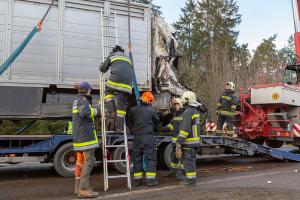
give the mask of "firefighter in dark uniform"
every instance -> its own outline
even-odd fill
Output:
[[[100,71],[104,73],[108,71],[109,67],[111,70],[111,74],[109,79],[106,83],[105,90],[105,101],[109,115],[109,123],[114,122],[116,127],[116,131],[123,131],[126,112],[129,100],[129,97],[132,93],[133,71],[132,67],[132,63],[129,57],[125,55],[124,50],[120,45],[116,45],[113,49],[111,54],[107,58],[104,63],[100,67]]]
[[[83,157],[83,164],[82,169],[80,173],[80,184],[78,192],[78,198],[84,198],[89,197],[89,198],[98,196],[98,192],[95,192],[91,189],[89,181],[90,173],[92,171],[95,161],[95,149],[99,147],[97,134],[96,133],[94,122],[94,117],[98,116],[100,113],[98,108],[92,108],[92,98],[90,95],[92,88],[89,83],[85,82],[81,82],[79,86],[78,91],[78,95],[75,99],[73,103],[72,111],[73,137],[73,147],[76,152],[82,153]]]
[[[232,118],[235,113],[236,109],[237,102],[237,98],[235,96],[234,92],[235,86],[233,82],[227,82],[226,84],[226,88],[222,95],[220,96],[219,101],[217,104],[217,110],[216,112],[218,116],[217,127],[216,133],[219,135],[223,133],[223,126],[226,121],[227,127],[227,134],[232,135],[233,135],[234,132],[233,131]]]
[[[157,161],[156,148],[154,134],[154,128],[157,126],[158,120],[156,113],[152,105],[154,101],[154,98],[151,92],[144,92],[141,97],[141,105],[133,107],[130,111],[128,117],[128,124],[130,131],[134,135],[133,144],[133,157],[132,155],[133,163],[134,181],[134,185],[137,186],[142,185],[144,176],[143,169],[143,160],[145,161],[147,166],[145,170],[146,174],[146,185],[150,187],[158,184],[156,177],[156,167]]]
[[[173,112],[173,117],[171,123],[170,123],[166,126],[161,128],[161,131],[164,132],[171,132],[172,134],[172,146],[171,159],[170,168],[171,172],[168,176],[172,176],[176,175],[176,179],[181,180],[182,180],[183,174],[183,165],[180,163],[175,154],[176,148],[176,143],[179,131],[179,126],[182,121],[183,117],[182,116],[184,109],[180,98],[175,98],[173,105],[175,109]]]
[[[186,178],[183,184],[188,185],[195,185],[196,181],[196,158],[197,148],[200,143],[200,136],[199,138],[201,128],[200,125],[200,114],[197,108],[200,104],[197,102],[195,93],[190,91],[186,91],[182,96],[182,101],[185,107],[185,111],[183,113],[183,119],[180,124],[179,133],[177,138],[176,147],[176,156],[183,164]]]

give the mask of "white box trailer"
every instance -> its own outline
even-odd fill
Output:
[[[74,85],[83,81],[89,81],[97,90],[99,81],[99,71],[98,67],[117,41],[127,51],[128,41],[128,4],[126,0],[57,0],[53,6],[44,23],[42,31],[36,35],[7,71],[0,78],[0,118],[5,119],[32,118],[65,118],[71,116],[70,108],[75,94]],[[0,0],[0,63],[2,63],[23,40],[43,15],[51,2],[51,0]],[[130,7],[131,35],[135,68],[138,84],[141,89],[151,90],[151,68],[152,60],[151,31],[151,10],[149,6],[141,4],[132,3]],[[111,21],[116,22],[117,31],[113,30]],[[113,36],[109,39],[108,35],[117,36],[117,40]]]
[[[102,35],[102,29],[101,12],[112,17],[116,14],[118,43],[126,49],[128,42],[128,9],[127,1],[121,0],[58,0],[51,10],[44,23],[42,32],[38,33],[29,44],[22,53],[0,79],[1,86],[49,87],[50,85],[54,85],[58,88],[73,88],[75,83],[83,81],[89,81],[96,89],[98,85],[99,72],[98,67],[103,59],[102,52],[104,43]],[[0,0],[0,63],[2,63],[23,40],[36,24],[43,15],[51,2],[50,0]],[[143,89],[150,89],[151,81],[150,70],[151,72],[151,10],[148,6],[141,4],[132,4],[130,9],[131,11],[131,35],[133,47],[132,51],[134,56],[135,69],[138,83]],[[115,45],[115,40],[110,40],[104,49],[107,51]],[[112,30],[106,30],[108,33]]]

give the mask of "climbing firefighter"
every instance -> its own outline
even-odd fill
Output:
[[[171,161],[170,166],[171,174],[170,172],[169,176],[176,176],[176,179],[181,180],[182,180],[183,174],[183,165],[181,164],[180,163],[175,154],[176,148],[176,143],[179,131],[179,126],[182,121],[183,117],[182,116],[184,109],[180,98],[175,98],[173,102],[172,102],[174,107],[173,116],[171,123],[170,123],[166,126],[161,128],[161,131],[164,132],[171,132],[172,134],[172,142]]]
[[[237,99],[234,94],[235,86],[233,82],[228,82],[227,81],[225,90],[222,94],[219,99],[219,101],[217,104],[217,108],[216,112],[218,116],[217,127],[216,133],[219,134],[225,133],[223,131],[223,127],[226,121],[227,126],[227,130],[226,133],[229,135],[233,135],[233,133],[232,116],[235,114],[237,102]]]
[[[133,78],[132,63],[130,58],[124,54],[124,50],[120,45],[116,45],[113,49],[109,56],[108,56],[104,62],[100,67],[100,71],[103,73],[107,72],[110,67],[111,71],[110,79],[106,82],[105,91],[105,102],[107,107],[109,120],[109,124],[108,129],[112,130],[115,125],[117,132],[123,131],[126,112],[129,100],[129,97],[132,93],[132,84]]]
[[[89,181],[90,174],[92,170],[95,163],[95,149],[99,147],[97,134],[96,133],[94,122],[94,117],[99,116],[100,112],[98,108],[92,108],[92,98],[90,95],[92,88],[89,83],[85,82],[81,82],[78,88],[78,95],[75,99],[73,103],[72,112],[72,120],[73,130],[72,128],[73,136],[73,145],[74,149],[77,153],[78,164],[83,163],[82,170],[80,166],[76,166],[78,171],[75,171],[75,175],[78,176],[80,175],[80,179],[75,179],[75,193],[77,193],[79,198],[90,198],[98,196],[98,192],[95,192],[91,189]]]
[[[154,102],[154,95],[150,92],[144,92],[141,97],[141,104],[132,108],[131,109],[128,116],[128,124],[130,131],[134,136],[133,143],[133,157],[132,155],[133,163],[134,181],[134,185],[137,186],[142,185],[143,183],[144,170],[145,170],[146,174],[146,185],[150,187],[158,184],[156,177],[156,165],[157,161],[156,148],[154,134],[154,128],[157,126],[158,120],[155,110],[152,106]],[[143,162],[145,162],[146,169],[144,169],[143,171]]]
[[[200,114],[197,108],[200,104],[197,102],[195,92],[187,91],[182,95],[181,99],[184,106],[185,110],[182,115],[183,119],[179,127],[179,133],[177,137],[176,146],[176,156],[183,164],[184,169],[186,178],[182,184],[189,185],[195,185],[196,181],[196,156],[197,148],[200,143],[200,136],[199,138],[201,128],[200,125]]]

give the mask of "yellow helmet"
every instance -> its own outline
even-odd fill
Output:
[[[194,92],[190,91],[185,91],[187,92],[184,92],[181,98],[181,100],[183,104],[187,104],[191,106],[199,106],[199,103],[197,101],[196,94]]]

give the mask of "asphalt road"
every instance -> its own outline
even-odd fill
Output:
[[[130,192],[126,188],[126,182],[121,180],[114,180],[109,183],[111,189],[107,192],[103,192],[103,181],[101,167],[95,169],[91,179],[91,184],[102,195],[97,199],[109,199],[113,200],[122,199],[134,199],[138,200],[155,199],[155,200],[162,199],[170,200],[207,199],[211,200],[218,199],[222,200],[259,199],[285,200],[286,199],[296,200],[300,199],[300,163],[290,162],[287,163],[270,158],[261,157],[249,158],[237,157],[239,158],[228,158],[213,160],[203,160],[198,163],[198,182],[196,186],[191,188],[180,185],[174,178],[167,177],[168,171],[159,169],[158,174],[159,185],[155,187],[149,188],[144,186],[133,188]],[[76,199],[73,190],[74,178],[63,178],[58,176],[51,165],[22,165],[20,166],[0,167],[0,200],[13,200],[24,199],[28,200],[43,199],[56,199],[60,200],[71,199]]]

